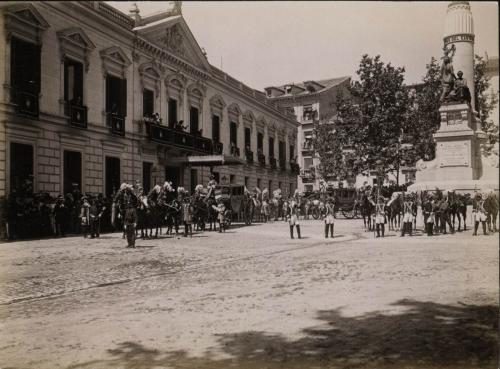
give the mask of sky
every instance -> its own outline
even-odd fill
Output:
[[[406,68],[405,79],[408,84],[420,82],[425,72],[425,67],[432,56],[441,57],[445,15],[448,2],[384,2],[292,1],[265,1],[212,2],[182,1],[182,14],[199,45],[206,50],[209,62],[247,85],[260,90],[268,86],[345,76],[355,76],[362,54],[381,55],[382,61]],[[498,56],[498,4],[494,2],[471,2],[475,34],[475,53],[481,55]],[[136,3],[142,16],[171,8],[170,2],[153,2],[145,1]],[[127,14],[133,2],[107,2]]]

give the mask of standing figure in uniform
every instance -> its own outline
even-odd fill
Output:
[[[375,208],[375,220],[377,237],[380,237],[380,233],[384,238],[385,236],[385,221],[386,217],[385,210],[385,200],[383,196],[379,195],[377,199],[377,203],[374,203],[372,199],[371,201]]]
[[[429,196],[425,201],[423,205],[423,213],[424,217],[425,229],[428,237],[429,236],[433,236],[434,220],[434,205],[432,196]]]
[[[137,221],[137,211],[135,206],[128,204],[125,210],[124,221],[124,228],[126,236],[127,242],[127,247],[135,248],[136,231]]]
[[[182,216],[185,229],[184,233],[184,237],[187,237],[188,232],[191,238],[193,233],[192,228],[192,226],[194,209],[189,197],[187,196],[183,198],[182,209]]]
[[[412,227],[414,218],[414,214],[413,213],[414,207],[413,205],[414,203],[412,194],[410,194],[405,197],[404,196],[403,205],[403,224],[402,228],[401,237],[402,237],[406,236],[405,235],[407,231],[411,237],[412,235]]]
[[[483,234],[487,236],[486,224],[487,218],[487,214],[484,207],[485,202],[481,193],[477,193],[473,201],[473,211],[474,227],[474,231],[473,235],[477,237],[477,231],[479,226],[479,222],[482,222]]]
[[[55,227],[56,232],[56,236],[65,237],[65,231],[68,214],[68,210],[65,204],[63,196],[59,195],[56,202],[54,209]]]
[[[301,236],[299,218],[299,208],[296,202],[292,201],[287,211],[287,217],[289,221],[290,235],[291,239],[294,239],[294,235],[293,231],[294,227],[295,226],[297,230],[298,237],[300,240]]]
[[[333,201],[334,200],[330,197],[329,197],[325,206],[325,219],[324,217],[325,225],[325,238],[328,238],[328,234],[330,230],[330,237],[334,239],[334,217],[335,211]]]
[[[87,195],[82,197],[82,202],[83,202],[81,207],[80,216],[81,222],[80,222],[84,238],[86,238],[89,231],[90,223],[90,204],[88,201]]]
[[[452,234],[454,233],[454,229],[450,218],[450,210],[448,202],[448,196],[447,194],[449,190],[446,194],[441,200],[440,205],[440,221],[441,233],[443,234],[447,234],[447,224]]]

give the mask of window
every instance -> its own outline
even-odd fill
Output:
[[[190,174],[190,188],[191,194],[194,194],[196,185],[198,184],[198,173],[197,169],[191,169]]]
[[[245,128],[245,148],[251,149],[251,129],[249,128]]]
[[[294,187],[293,183],[290,183],[289,186],[289,195],[293,195],[294,193]]]
[[[105,157],[105,193],[106,197],[110,197],[119,189],[120,185],[120,159],[113,157]]]
[[[122,117],[126,117],[127,105],[127,80],[119,78],[110,75],[106,75],[106,112],[109,113],[118,115]]]
[[[235,175],[231,174],[230,177],[230,184],[234,184],[235,182]]]
[[[281,191],[282,189],[282,183],[280,180],[278,183],[278,187]]]
[[[257,138],[257,146],[258,150],[264,151],[263,150],[263,134],[259,132],[258,131]]]
[[[272,192],[273,188],[272,185],[273,187],[273,182],[274,181],[270,180],[268,182],[268,188],[269,192]]]
[[[17,39],[14,36],[11,40],[11,97],[12,101],[18,105],[18,112],[25,113],[34,116],[38,116],[38,107],[40,88],[40,71],[41,63],[40,52],[41,48],[37,45]]]
[[[165,166],[165,180],[168,181],[172,182],[173,187],[176,188],[181,184],[181,170],[179,167],[169,166]]]
[[[289,148],[289,159],[292,160],[294,159],[294,145],[290,145]]]
[[[214,178],[217,183],[220,183],[220,176],[219,172],[214,172],[212,173],[214,176]]]
[[[257,178],[257,188],[262,189],[261,184],[261,179],[259,178]]]
[[[290,94],[292,91],[292,86],[288,85],[286,86],[285,87],[285,92],[286,94]]]
[[[71,192],[73,188],[73,184],[77,184],[79,189],[82,189],[82,154],[77,151],[72,151],[64,150],[63,157],[63,168],[64,172],[63,181],[63,188],[64,194]]]
[[[313,158],[306,158],[308,157],[304,158],[304,169],[308,169],[312,167],[313,163]]]
[[[153,164],[149,162],[143,162],[143,174],[142,185],[145,192],[145,193],[149,193],[151,189],[151,185],[152,169]]]
[[[191,107],[190,110],[190,130],[191,134],[197,134],[199,130],[199,112],[198,108],[194,107]]]
[[[313,190],[313,186],[311,185],[305,185],[305,192],[312,192]]]
[[[212,140],[215,142],[220,142],[220,120],[219,116],[215,115],[213,115],[212,118]]]
[[[274,139],[273,137],[269,137],[269,157],[274,157]]]
[[[279,152],[279,159],[282,160],[286,160],[286,149],[285,142],[281,141],[279,141],[279,148],[278,146]]]
[[[247,189],[249,186],[249,178],[250,177],[246,176],[244,178],[244,184]]]
[[[10,191],[14,190],[19,191],[25,185],[26,181],[31,180],[33,176],[34,162],[33,147],[32,145],[16,143],[11,143],[10,148]]]
[[[169,98],[168,103],[168,126],[172,128],[173,127],[174,127],[177,122],[177,100],[173,99],[174,98]]]
[[[234,122],[230,122],[230,142],[232,145],[237,146],[237,124]]]
[[[306,120],[313,120],[314,116],[314,111],[312,105],[305,105],[303,109],[303,119]]]
[[[76,62],[72,60],[66,58],[64,62],[64,100],[67,102],[71,102],[78,105],[83,105],[83,67],[82,63]]]
[[[154,113],[154,93],[153,91],[148,89],[144,89],[143,92],[143,117],[151,117]]]

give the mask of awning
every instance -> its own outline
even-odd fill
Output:
[[[243,159],[229,155],[190,155],[182,159],[182,162],[191,166],[210,166],[233,165],[242,165],[246,163]]]

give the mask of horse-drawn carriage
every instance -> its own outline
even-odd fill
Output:
[[[226,209],[225,219],[226,221],[226,225],[230,227],[232,220],[239,220],[243,209],[244,192],[245,188],[243,185],[217,185],[214,190],[215,198],[220,198],[224,205]]]
[[[337,188],[332,191],[332,195],[335,200],[335,205],[336,211],[340,211],[344,217],[348,219],[353,219],[361,217],[361,201],[359,193],[356,189],[352,188]]]

